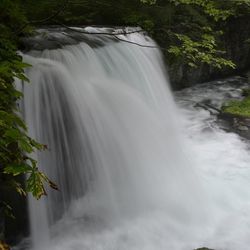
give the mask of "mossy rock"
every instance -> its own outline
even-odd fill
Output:
[[[226,105],[222,107],[222,112],[244,117],[249,118],[250,118],[250,98],[249,96],[247,97],[240,101],[240,100],[231,101]]]
[[[249,97],[250,95],[250,88],[245,88],[247,89],[243,89],[242,92],[242,96],[247,97]]]
[[[250,89],[243,89],[241,94],[245,97],[241,100],[235,100],[231,101],[226,104],[221,108],[221,112],[219,113],[218,118],[226,122],[228,126],[226,127],[228,127],[227,131],[234,132],[245,138],[250,139]]]

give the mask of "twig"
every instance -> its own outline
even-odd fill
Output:
[[[145,32],[145,30],[141,29],[136,30],[132,31],[127,31],[127,32],[125,31],[116,33],[102,32],[90,32],[82,30],[75,29],[68,26],[64,24],[54,20],[54,22],[63,27],[67,29],[78,33],[94,35],[106,35],[113,36],[120,35],[124,35],[136,33]]]
[[[81,30],[78,30],[70,27],[62,23],[55,21],[55,22],[63,27],[75,32],[92,35],[106,35],[115,37],[117,40],[131,44],[136,45],[141,47],[150,48],[166,50],[166,48],[160,47],[159,46],[145,45],[134,42],[120,38],[118,35],[126,35],[136,33],[145,32],[145,30],[141,29],[133,31],[125,31],[116,33],[100,32],[89,32]]]
[[[158,46],[146,45],[141,44],[123,39],[117,36],[120,35],[125,35],[142,32],[146,32],[142,29],[139,29],[139,30],[124,32],[126,31],[116,33],[100,32],[89,32],[72,28],[64,24],[54,20],[54,22],[72,31],[85,34],[94,35],[106,35],[115,37],[118,40],[124,42],[142,47],[148,48],[152,48],[165,50],[167,49]],[[28,22],[21,27],[18,31],[17,31],[13,33],[17,35],[20,34],[24,28],[28,25],[32,24],[45,23],[49,21],[50,20],[52,20],[62,12],[64,11],[69,2],[69,0],[65,0],[64,4],[63,5],[60,9],[50,16],[46,18],[40,20],[36,20]]]
[[[204,104],[211,109],[212,109],[218,112],[219,113],[221,113],[221,110],[217,108],[216,108],[213,106],[209,104]]]
[[[115,38],[120,41],[129,43],[135,45],[142,47],[149,48],[161,49],[165,50],[165,48],[162,48],[158,46],[145,45],[134,42],[119,38],[119,37],[116,36],[118,35],[114,35]]]
[[[34,24],[44,23],[48,22],[48,21],[53,19],[66,9],[67,6],[69,2],[69,0],[65,0],[64,3],[60,9],[59,9],[53,14],[48,17],[44,18],[45,19],[36,20],[28,22],[22,26],[19,30],[15,31],[14,34],[19,35],[23,30],[26,26]]]
[[[185,101],[194,103],[193,106],[195,107],[199,107],[204,109],[208,111],[212,114],[211,110],[209,109],[211,109],[219,113],[220,115],[221,111],[221,110],[211,105],[206,103],[202,104],[203,103],[196,102],[192,100],[186,99],[180,99],[180,101]]]
[[[197,103],[193,106],[196,107],[200,107],[210,112],[210,114],[213,114],[211,110],[211,109],[214,110],[220,114],[222,112],[220,110],[208,104],[204,104],[204,105],[200,103]]]

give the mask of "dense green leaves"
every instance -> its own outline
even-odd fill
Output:
[[[28,22],[20,7],[20,1],[16,0],[2,0],[0,4],[1,13],[0,14],[0,25],[1,29],[0,38],[0,178],[1,184],[15,189],[19,194],[24,195],[28,192],[32,193],[34,197],[39,198],[46,193],[44,190],[44,184],[48,183],[51,187],[56,188],[55,184],[51,185],[51,181],[42,173],[38,170],[36,161],[28,156],[36,150],[41,150],[46,149],[46,146],[38,143],[27,135],[27,128],[19,113],[18,107],[16,103],[22,97],[22,93],[15,88],[14,81],[17,78],[24,82],[28,82],[28,80],[24,73],[24,69],[31,66],[22,61],[22,57],[17,53],[18,37],[15,32],[21,27]],[[23,187],[17,180],[17,176],[26,175],[27,177]],[[22,33],[27,32],[23,28]]]
[[[234,100],[230,101],[227,103],[222,107],[222,111],[225,113],[227,113],[240,116],[249,118],[250,116],[250,89],[245,89],[242,94],[243,94],[244,98],[243,100]]]
[[[250,0],[225,1],[209,0],[80,0],[0,0],[0,104],[0,183],[10,188],[14,188],[18,194],[25,196],[29,192],[37,199],[46,194],[45,185],[57,190],[57,185],[38,169],[37,161],[29,156],[38,150],[44,150],[48,147],[37,142],[28,136],[26,126],[19,113],[17,102],[22,97],[22,93],[15,88],[14,81],[16,77],[26,84],[28,80],[24,73],[24,69],[31,66],[22,62],[22,58],[17,52],[19,45],[19,36],[28,35],[32,32],[31,25],[56,24],[62,23],[68,25],[121,25],[140,26],[151,34],[163,49],[170,64],[177,60],[191,67],[196,67],[200,64],[208,64],[216,68],[229,67],[236,67],[230,59],[225,57],[224,49],[220,42],[222,40],[224,28],[228,19],[244,15],[250,15]],[[231,102],[226,109],[237,113],[242,111],[249,116],[249,96],[243,103]],[[0,207],[4,208],[6,214],[13,217],[12,208],[0,199]],[[27,175],[24,184],[19,182],[19,176]]]
[[[173,54],[177,57],[179,57],[184,61],[191,67],[196,67],[200,63],[205,63],[211,65],[218,68],[222,68],[224,66],[228,66],[235,69],[236,65],[234,63],[219,56],[226,52],[224,51],[218,50],[214,35],[212,35],[207,33],[203,33],[199,41],[192,40],[189,36],[180,34],[174,34],[180,42],[179,46],[175,45],[171,45],[167,52]]]
[[[143,3],[152,5],[156,3],[156,0],[139,0]]]
[[[214,0],[171,0],[175,5],[179,5],[180,4],[197,6],[201,8],[204,13],[212,17],[216,21],[222,20],[226,20],[229,17],[235,13],[230,8],[228,9],[223,9],[223,4],[220,3],[220,1]]]
[[[178,61],[192,67],[202,64],[208,64],[213,67],[219,68],[228,67],[235,67],[234,63],[227,58],[222,44],[223,34],[227,20],[236,16],[243,15],[250,12],[250,4],[248,0],[223,1],[213,0],[100,0],[96,1],[88,0],[62,0],[58,1],[54,0],[27,0],[23,3],[22,8],[31,21],[43,20],[60,10],[61,6],[65,6],[64,10],[50,20],[46,20],[46,24],[52,23],[53,24],[58,23],[78,25],[121,25],[140,26],[147,31],[153,36],[164,50],[169,64]],[[189,50],[191,54],[188,56]]]
[[[44,184],[47,183],[51,188],[56,188],[55,184],[48,179],[37,167],[37,162],[28,156],[35,151],[46,149],[46,146],[38,143],[27,135],[27,128],[20,116],[16,102],[22,97],[22,93],[15,88],[13,79],[17,78],[24,82],[29,82],[24,73],[24,69],[31,66],[23,63],[22,58],[17,52],[19,36],[30,34],[30,24],[56,24],[61,23],[79,25],[121,25],[140,26],[149,32],[163,48],[170,63],[176,60],[191,67],[196,67],[200,64],[208,64],[216,68],[229,67],[233,68],[237,66],[230,59],[225,57],[225,49],[220,42],[227,22],[230,18],[250,13],[250,0],[227,1],[207,0],[100,0],[96,1],[88,0],[28,0],[24,1],[18,0],[1,0],[0,5],[0,85],[0,179],[12,187],[21,194],[31,192],[37,199],[46,194]],[[27,174],[26,188],[16,181],[16,176]]]

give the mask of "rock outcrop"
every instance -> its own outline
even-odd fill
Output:
[[[227,27],[223,28],[226,31],[222,38],[220,42],[222,46],[226,52],[225,57],[230,59],[237,65],[237,69],[228,68],[223,70],[219,70],[210,66],[204,64],[197,68],[191,68],[186,65],[184,65],[180,62],[176,62],[169,66],[168,72],[169,70],[170,79],[174,89],[183,89],[181,88],[192,86],[199,83],[210,81],[217,79],[226,77],[232,75],[240,75],[244,74],[250,67],[250,43],[246,41],[250,38],[250,17],[239,17],[237,18],[233,18],[227,23]]]

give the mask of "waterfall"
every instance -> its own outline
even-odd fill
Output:
[[[205,196],[197,174],[189,160],[189,155],[185,154],[185,143],[180,139],[179,112],[174,102],[161,54],[157,48],[142,47],[128,42],[120,41],[111,36],[82,34],[72,31],[52,29],[40,31],[33,44],[40,45],[23,54],[24,61],[33,65],[25,71],[31,83],[23,86],[24,99],[23,104],[23,113],[31,136],[48,147],[47,152],[40,152],[35,155],[41,170],[59,186],[59,192],[46,187],[48,195],[37,202],[34,198],[29,197],[29,206],[33,249],[104,249],[108,250],[153,249],[167,249],[166,244],[173,249],[180,249],[181,240],[187,245],[187,239],[196,237],[194,229],[201,220],[205,220],[205,215],[208,205],[204,205]],[[157,46],[146,34],[134,33],[129,35],[119,35],[119,38],[135,43],[148,46]],[[162,235],[155,235],[153,239],[148,236],[149,232],[156,230],[159,225],[151,220],[150,226],[144,223],[142,218],[151,218],[152,213],[165,226]],[[130,238],[128,231],[137,236],[142,228],[148,232],[141,238],[144,248]],[[77,30],[115,32],[115,29],[86,28]],[[162,236],[167,243],[162,245],[158,241]],[[44,42],[48,49],[37,48]],[[128,228],[129,221],[134,227]],[[159,246],[152,248],[154,244]],[[113,236],[109,237],[111,231]]]

